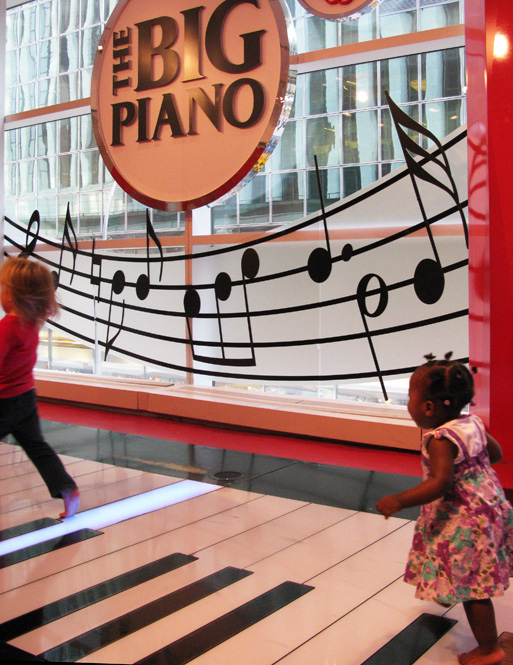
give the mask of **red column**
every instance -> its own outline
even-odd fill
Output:
[[[510,0],[465,0],[468,126],[470,262],[469,267],[469,319],[470,363],[478,369],[476,377],[476,412],[483,417],[492,435],[499,440],[503,448],[505,462],[513,462],[513,436],[509,416],[513,409],[513,173],[510,167],[513,163],[513,13]]]

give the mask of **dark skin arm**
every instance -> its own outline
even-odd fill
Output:
[[[502,457],[502,449],[500,445],[490,434],[486,433],[487,443],[487,448],[490,459],[491,464],[495,464],[501,461]]]
[[[432,437],[428,445],[428,450],[430,457],[430,472],[429,477],[415,487],[394,495],[389,495],[382,498],[376,505],[377,510],[387,518],[405,508],[426,504],[444,496],[452,486],[454,478],[454,459],[458,452],[456,446],[446,438],[437,439]]]

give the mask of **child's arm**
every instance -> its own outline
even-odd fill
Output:
[[[437,439],[433,437],[429,442],[430,470],[429,477],[421,483],[415,487],[397,494],[383,497],[376,505],[377,510],[387,518],[405,508],[429,503],[445,495],[452,485],[454,477],[454,459],[457,454],[456,446],[445,438]]]
[[[490,459],[491,464],[495,464],[501,461],[502,457],[502,449],[500,445],[491,435],[486,432],[487,444],[487,449]]]

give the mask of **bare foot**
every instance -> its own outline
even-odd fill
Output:
[[[505,657],[505,653],[499,645],[492,651],[487,653],[478,647],[472,651],[458,655],[458,662],[462,665],[499,665]]]
[[[61,496],[64,502],[64,512],[60,513],[60,518],[65,518],[73,516],[77,511],[79,507],[80,498],[80,494],[78,489],[66,489],[61,492]]]

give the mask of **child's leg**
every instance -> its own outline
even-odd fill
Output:
[[[476,600],[467,601],[463,603],[466,615],[473,634],[478,643],[478,647],[472,651],[458,656],[458,660],[461,665],[497,665],[501,663],[505,656],[504,652],[498,642],[498,638],[493,605],[490,599]]]
[[[37,469],[47,486],[51,496],[55,498],[63,498],[65,505],[65,511],[61,516],[72,516],[78,509],[79,495],[75,481],[66,471],[60,459],[54,451],[45,440],[42,434],[35,399],[35,395],[32,391],[17,397],[15,403],[17,414],[16,421],[11,432],[17,441],[24,450]]]

